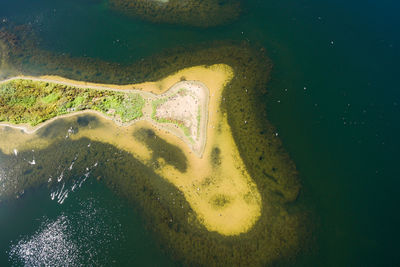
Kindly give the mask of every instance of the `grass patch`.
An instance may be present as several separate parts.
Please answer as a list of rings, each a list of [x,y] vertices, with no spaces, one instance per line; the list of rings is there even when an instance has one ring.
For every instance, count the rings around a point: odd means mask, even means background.
[[[71,103],[71,107],[75,107],[76,108],[80,106],[85,103],[86,99],[84,96],[77,96]]]
[[[57,116],[87,109],[97,110],[109,116],[118,116],[124,122],[130,121],[143,116],[142,110],[146,101],[138,94],[121,92],[108,90],[99,90],[75,87],[52,83],[48,83],[30,80],[18,79],[0,85],[0,121],[5,121],[16,124],[27,123],[34,126],[42,122]],[[114,110],[114,113],[110,113],[109,110]]]
[[[144,106],[145,101],[141,95],[133,93],[126,94],[122,94],[114,95],[102,98],[102,99],[99,103],[94,105],[94,109],[98,110],[106,114],[112,112],[116,115],[118,115],[123,122],[127,122],[141,117],[143,116],[142,110]]]
[[[56,102],[60,97],[59,93],[53,92],[55,93],[52,93],[48,95],[41,98],[41,102],[45,103],[46,104],[50,104]]]
[[[36,102],[36,98],[34,96],[30,96],[16,97],[13,96],[9,101],[9,105],[17,105],[26,108],[32,107]]]

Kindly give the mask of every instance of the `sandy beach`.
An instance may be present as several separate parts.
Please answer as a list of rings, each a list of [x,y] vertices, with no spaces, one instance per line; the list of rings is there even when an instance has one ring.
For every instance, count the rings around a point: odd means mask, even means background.
[[[258,219],[261,213],[261,197],[256,185],[248,173],[235,144],[226,115],[219,110],[224,87],[233,78],[233,71],[229,66],[222,64],[208,66],[198,66],[184,69],[159,81],[132,85],[118,86],[77,82],[81,85],[104,89],[109,88],[115,90],[141,90],[152,93],[155,98],[164,94],[169,95],[168,91],[184,77],[188,81],[198,81],[205,85],[209,92],[208,111],[202,126],[205,134],[203,154],[200,158],[183,138],[174,133],[171,134],[171,130],[156,124],[147,119],[142,119],[130,125],[119,125],[106,118],[102,115],[98,117],[101,122],[101,126],[80,128],[78,132],[68,136],[72,140],[77,140],[84,137],[97,141],[108,143],[120,149],[127,151],[146,165],[153,166],[152,151],[145,143],[132,137],[134,133],[140,129],[151,129],[155,132],[156,136],[181,149],[187,159],[188,168],[183,172],[168,164],[161,158],[157,159],[155,172],[174,185],[182,192],[195,213],[196,218],[187,215],[189,221],[196,219],[204,225],[209,231],[214,231],[224,235],[236,235],[249,231]],[[11,131],[0,126],[0,148],[5,153],[12,154],[15,148],[19,151],[31,149],[39,149],[47,146],[57,139],[49,139],[41,138],[35,134],[28,134],[17,130]],[[37,78],[56,82],[75,83],[62,78],[51,76],[45,76]],[[211,159],[217,150],[219,157],[219,165],[213,165]],[[145,116],[149,116],[148,111]]]
[[[51,123],[57,119],[92,113],[112,121],[120,126],[129,126],[140,120],[147,120],[152,123],[157,127],[165,129],[182,139],[197,156],[201,157],[203,153],[206,141],[206,134],[209,93],[209,89],[202,83],[198,81],[179,81],[166,91],[160,94],[155,94],[153,89],[147,84],[144,88],[149,88],[150,91],[132,88],[139,88],[138,85],[130,85],[122,86],[107,84],[99,84],[83,83],[78,81],[68,80],[61,77],[51,76],[36,77],[24,76],[17,76],[1,81],[0,84],[8,83],[14,80],[29,80],[41,82],[54,83],[86,89],[101,90],[107,90],[123,92],[136,93],[145,99],[146,103],[142,117],[128,122],[123,122],[119,120],[95,110],[89,110],[78,111],[56,117],[34,126],[27,124],[20,124],[16,125],[8,122],[0,122],[0,126],[5,126],[17,128],[29,134],[34,133],[41,128]],[[150,105],[154,101],[158,99],[166,98],[170,97],[182,88],[191,92],[192,96],[186,102],[179,99],[173,103],[167,102],[160,106],[157,111],[157,116],[162,117],[173,109],[173,112],[169,115],[172,119],[181,120],[185,120],[186,126],[192,129],[190,136],[186,136],[181,129],[173,123],[161,123],[156,121],[151,118],[152,111]],[[197,126],[197,111],[188,113],[188,110],[198,109],[201,112],[199,124]]]

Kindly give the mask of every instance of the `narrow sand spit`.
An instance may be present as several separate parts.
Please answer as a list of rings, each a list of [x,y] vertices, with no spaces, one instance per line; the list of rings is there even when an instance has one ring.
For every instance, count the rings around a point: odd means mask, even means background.
[[[206,141],[206,133],[208,113],[209,90],[203,83],[196,81],[181,81],[172,86],[169,90],[159,95],[143,90],[121,88],[121,86],[97,84],[82,84],[76,81],[66,81],[65,79],[54,77],[39,77],[17,76],[0,82],[0,84],[9,82],[15,80],[28,80],[60,84],[73,87],[85,88],[96,90],[102,90],[121,91],[140,94],[146,102],[146,106],[142,109],[143,115],[141,118],[124,123],[114,118],[97,111],[91,110],[86,110],[74,112],[53,118],[36,126],[31,126],[28,124],[21,124],[17,125],[5,122],[0,122],[0,125],[12,127],[20,129],[27,133],[33,133],[57,119],[69,117],[87,113],[94,113],[107,119],[113,120],[117,124],[121,126],[128,126],[140,120],[147,120],[159,127],[168,131],[182,139],[195,154],[201,157],[203,153]],[[150,104],[161,99],[167,100],[157,107],[155,117],[152,116],[153,111]],[[167,120],[167,122],[162,122],[155,119],[156,118]],[[187,129],[188,133],[185,134],[183,128]],[[183,89],[187,95],[182,95]],[[179,124],[184,127],[179,127]]]
[[[260,217],[262,204],[261,197],[256,185],[250,176],[236,146],[227,118],[227,114],[220,111],[220,106],[223,99],[222,93],[225,87],[233,77],[233,69],[223,63],[210,66],[199,66],[183,69],[159,81],[125,86],[103,85],[80,82],[75,82],[57,77],[40,77],[40,79],[47,79],[57,82],[71,82],[77,86],[89,86],[103,89],[140,90],[144,92],[153,93],[152,97],[145,106],[147,119],[143,119],[129,125],[119,125],[102,116],[97,117],[100,123],[91,127],[83,127],[68,137],[72,140],[87,138],[92,140],[110,144],[131,154],[155,172],[178,188],[183,194],[194,212],[187,214],[188,222],[196,221],[202,224],[210,231],[214,231],[222,235],[237,235],[249,231]],[[204,147],[202,158],[193,151],[185,139],[173,134],[164,126],[168,123],[155,124],[147,117],[152,115],[152,101],[170,95],[167,91],[177,85],[176,90],[182,89],[178,84],[183,80],[189,81],[184,85],[190,85],[188,91],[200,93],[194,88],[203,84],[209,89],[208,106],[201,129],[205,129]],[[43,138],[36,134],[28,134],[16,129],[0,126],[0,148],[4,153],[13,154],[14,149],[21,151],[44,148],[64,137],[62,132],[59,137],[52,138]],[[183,153],[187,161],[187,166],[186,170],[180,170],[166,161],[162,157],[154,158],[154,151],[141,140],[134,137],[136,132],[142,129],[148,129],[154,132],[154,137],[159,138],[179,148]],[[185,123],[190,126],[195,122],[190,119],[195,109],[189,106],[182,114]],[[176,105],[179,101],[169,106],[160,106],[159,115],[164,117],[167,108],[177,109]],[[193,100],[189,99],[182,93],[180,101],[193,104]],[[74,122],[73,118],[67,118],[65,123]],[[217,162],[213,161],[217,154]],[[196,133],[192,130],[191,137]]]

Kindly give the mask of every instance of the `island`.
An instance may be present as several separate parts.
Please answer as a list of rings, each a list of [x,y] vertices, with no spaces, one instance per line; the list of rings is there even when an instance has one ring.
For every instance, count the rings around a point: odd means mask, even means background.
[[[77,140],[84,137],[111,144],[132,154],[138,159],[146,164],[156,164],[155,172],[178,188],[196,214],[198,220],[209,230],[226,236],[242,234],[250,230],[261,214],[261,197],[256,185],[248,173],[236,146],[225,114],[219,110],[220,104],[223,100],[222,91],[233,76],[233,70],[228,65],[217,64],[209,66],[197,66],[184,69],[159,81],[139,84],[123,85],[97,84],[70,80],[53,76],[31,77],[16,77],[3,81],[0,85],[0,118],[2,126],[23,129],[18,134],[0,141],[0,145],[6,153],[47,146],[50,140],[44,140],[34,134],[42,127],[65,116],[76,116],[83,113],[94,113],[104,120],[104,127],[93,129],[83,129],[69,137]],[[186,168],[179,168],[162,157],[154,159],[149,141],[142,135],[158,137],[176,146],[183,152],[187,162]]]

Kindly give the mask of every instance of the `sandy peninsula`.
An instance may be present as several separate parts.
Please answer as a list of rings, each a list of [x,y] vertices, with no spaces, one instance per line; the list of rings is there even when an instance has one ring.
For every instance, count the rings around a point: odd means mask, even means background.
[[[184,69],[159,81],[128,85],[120,85],[98,84],[75,81],[53,76],[33,77],[22,77],[26,79],[36,79],[95,89],[120,90],[135,90],[143,95],[146,100],[142,118],[128,124],[124,124],[103,115],[98,116],[102,126],[83,128],[68,137],[74,141],[84,137],[111,144],[128,152],[148,166],[154,165],[151,149],[141,140],[132,137],[139,129],[150,129],[155,132],[155,137],[161,138],[181,149],[187,159],[188,167],[185,171],[179,170],[161,159],[157,159],[157,167],[153,170],[179,189],[195,212],[197,221],[201,222],[208,230],[224,235],[236,235],[249,231],[261,215],[261,197],[256,185],[248,173],[234,141],[227,119],[227,115],[220,110],[223,90],[233,76],[233,71],[228,65],[219,64],[210,66],[198,66]],[[20,150],[37,149],[48,146],[53,140],[45,139],[35,134],[35,129],[29,133],[29,128],[24,131],[5,129],[12,125],[2,125],[0,129],[0,149],[5,153],[11,154],[15,149]],[[217,157],[217,164],[213,161]]]
[[[0,125],[14,127],[22,130],[27,133],[33,133],[57,119],[73,116],[85,113],[94,113],[97,115],[113,121],[118,125],[123,126],[128,126],[140,120],[146,120],[155,125],[153,126],[166,130],[182,139],[197,156],[201,157],[203,153],[206,141],[206,131],[208,116],[209,89],[204,84],[199,81],[180,81],[175,84],[165,92],[160,94],[154,93],[141,89],[132,89],[113,85],[97,84],[83,84],[77,81],[72,81],[66,80],[60,77],[39,77],[17,76],[0,82],[0,85],[9,83],[15,81],[25,80],[31,82],[53,83],[59,85],[69,86],[81,89],[90,89],[100,91],[109,91],[122,92],[140,95],[145,101],[144,108],[141,109],[143,115],[136,119],[128,121],[123,121],[120,117],[115,115],[115,110],[111,108],[105,114],[95,110],[87,109],[78,111],[72,110],[67,114],[56,116],[37,125],[32,126],[28,123],[16,124],[5,122],[0,122]]]

